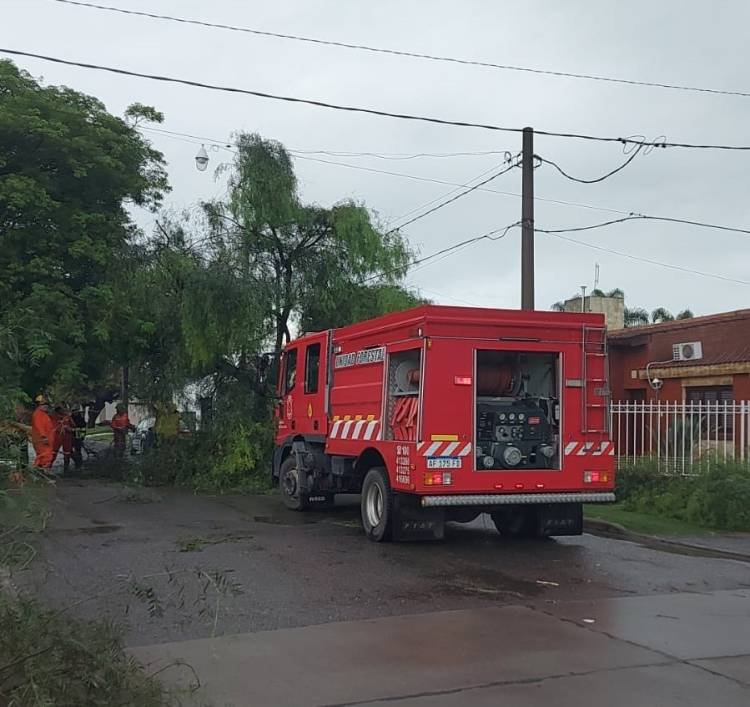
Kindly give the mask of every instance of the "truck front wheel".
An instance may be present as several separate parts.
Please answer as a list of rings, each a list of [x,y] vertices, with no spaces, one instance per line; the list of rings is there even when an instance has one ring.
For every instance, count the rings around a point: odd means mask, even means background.
[[[296,458],[295,454],[290,454],[287,458],[281,465],[279,472],[279,487],[282,499],[287,508],[298,511],[304,510],[306,506],[306,496],[300,493],[299,474],[297,467]]]
[[[363,528],[368,538],[375,542],[390,541],[392,537],[393,515],[393,499],[385,469],[381,467],[374,467],[368,471],[364,480],[361,493],[361,515]]]

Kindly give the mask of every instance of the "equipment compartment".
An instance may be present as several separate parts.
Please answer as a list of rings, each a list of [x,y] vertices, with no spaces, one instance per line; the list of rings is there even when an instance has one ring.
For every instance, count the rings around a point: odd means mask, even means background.
[[[484,350],[476,350],[475,420],[476,466],[477,471],[560,469],[560,430],[559,377],[560,355],[555,353]]]
[[[392,353],[389,357],[388,362],[387,395],[387,424],[385,438],[390,440],[409,441],[416,441],[420,390],[421,348]]]

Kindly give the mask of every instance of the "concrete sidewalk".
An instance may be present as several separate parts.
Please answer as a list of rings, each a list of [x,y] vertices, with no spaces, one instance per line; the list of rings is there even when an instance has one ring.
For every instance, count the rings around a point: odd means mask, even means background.
[[[750,589],[699,594],[686,593],[445,612],[336,623],[133,648],[131,652],[154,672],[177,660],[191,664],[203,684],[195,696],[196,704],[205,699],[215,706],[375,705],[385,701],[401,705],[535,705],[553,703],[558,707],[657,705],[744,707],[750,703]],[[183,667],[175,666],[160,673],[161,678],[185,686],[192,675]]]

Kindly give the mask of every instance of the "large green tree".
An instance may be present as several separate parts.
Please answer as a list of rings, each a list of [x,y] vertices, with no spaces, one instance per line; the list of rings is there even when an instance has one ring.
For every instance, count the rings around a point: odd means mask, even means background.
[[[168,186],[162,156],[134,129],[139,120],[161,121],[159,112],[139,104],[130,108],[123,119],[110,114],[98,100],[65,87],[44,86],[6,60],[0,62],[0,294],[0,331],[13,332],[15,361],[26,365],[4,365],[6,388],[14,375],[18,386],[28,394],[53,386],[71,394],[83,394],[113,380],[113,368],[124,363],[115,336],[128,312],[123,309],[118,277],[123,271],[129,243],[136,231],[128,210],[129,205],[156,208]]]
[[[385,233],[376,227],[364,205],[344,202],[329,208],[302,203],[290,158],[281,144],[252,135],[238,135],[236,159],[228,167],[227,199],[204,204],[201,216],[184,219],[161,215],[152,241],[136,250],[128,300],[133,311],[128,323],[133,392],[144,399],[168,401],[187,386],[211,399],[213,406],[212,424],[204,424],[179,462],[157,458],[154,469],[176,469],[194,485],[218,487],[234,485],[247,480],[247,472],[264,466],[270,457],[273,368],[262,354],[277,351],[296,333],[333,327],[413,305],[422,300],[399,285],[412,255],[399,233]]]
[[[236,155],[228,170],[228,199],[204,205],[210,228],[206,244],[216,258],[230,264],[234,270],[253,283],[270,323],[269,343],[275,352],[291,337],[294,324],[301,330],[340,325],[414,303],[419,299],[397,286],[409,264],[411,253],[399,231],[386,232],[376,226],[364,205],[345,200],[329,208],[302,202],[290,156],[280,143],[263,139],[256,134],[239,134],[236,139]]]

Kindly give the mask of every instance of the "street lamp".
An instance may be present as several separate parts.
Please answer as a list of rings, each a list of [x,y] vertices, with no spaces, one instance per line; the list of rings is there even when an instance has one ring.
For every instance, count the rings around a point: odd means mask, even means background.
[[[204,145],[202,144],[198,152],[195,157],[195,161],[197,170],[202,172],[206,170],[209,162],[209,157]]]

